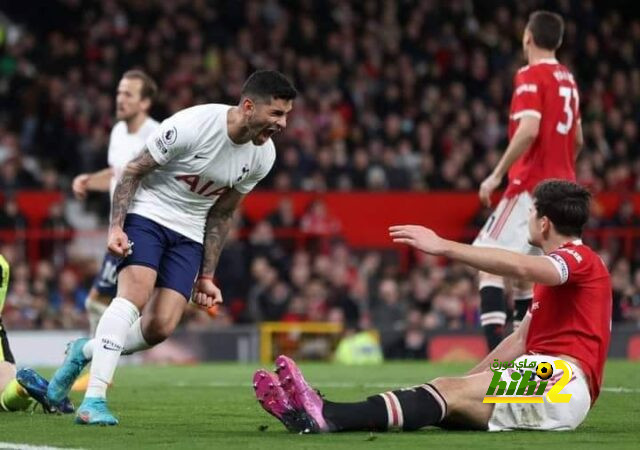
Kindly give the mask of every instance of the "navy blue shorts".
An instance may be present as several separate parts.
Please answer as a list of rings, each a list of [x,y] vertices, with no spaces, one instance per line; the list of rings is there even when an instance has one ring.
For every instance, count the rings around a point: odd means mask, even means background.
[[[190,299],[193,285],[200,268],[203,251],[203,245],[142,216],[135,214],[127,214],[123,230],[134,244],[132,248],[133,253],[120,261],[118,271],[129,265],[138,265],[152,268],[157,272],[156,287],[169,288],[181,293],[186,300]]]
[[[112,298],[116,296],[117,284],[117,267],[121,259],[107,252],[104,256],[102,266],[99,273],[94,280],[93,287],[103,296],[108,296]]]

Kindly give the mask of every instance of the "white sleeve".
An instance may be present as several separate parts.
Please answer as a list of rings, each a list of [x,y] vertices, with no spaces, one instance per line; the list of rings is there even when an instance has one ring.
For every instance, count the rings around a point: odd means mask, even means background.
[[[556,254],[552,253],[544,256],[551,261],[558,272],[561,280],[561,285],[567,282],[569,275],[569,269],[568,265],[564,259],[560,256]]]
[[[112,129],[110,133],[108,148],[107,159],[107,163],[109,167],[114,167],[114,138],[117,124]]]
[[[260,158],[256,168],[238,183],[234,185],[234,189],[241,193],[246,194],[250,192],[258,183],[261,180],[268,174],[273,166],[275,159],[275,148],[272,142],[267,148],[263,149],[265,153],[264,157]]]
[[[154,160],[160,165],[164,165],[176,157],[189,151],[192,147],[197,135],[197,126],[193,122],[191,114],[180,111],[162,122],[159,127],[154,130],[146,140],[146,146]]]

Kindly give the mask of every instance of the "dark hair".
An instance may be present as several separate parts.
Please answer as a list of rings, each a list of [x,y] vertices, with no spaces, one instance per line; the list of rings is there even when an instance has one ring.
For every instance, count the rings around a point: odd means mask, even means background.
[[[133,79],[137,79],[141,80],[142,84],[141,93],[141,98],[147,98],[152,101],[154,99],[158,89],[155,82],[148,74],[141,70],[136,69],[126,71],[121,78]]]
[[[277,99],[292,100],[296,98],[297,92],[292,83],[280,72],[272,70],[263,70],[252,73],[245,82],[240,96],[250,98],[254,100],[269,102],[273,99]]]
[[[562,180],[552,179],[540,182],[536,187],[533,193],[535,207],[538,217],[546,216],[553,224],[557,232],[566,236],[580,236],[589,217],[591,195],[585,188],[573,182]]]
[[[549,50],[556,50],[561,46],[564,30],[564,20],[560,15],[549,11],[540,10],[532,13],[529,17],[527,27],[531,32],[534,42],[538,47]]]

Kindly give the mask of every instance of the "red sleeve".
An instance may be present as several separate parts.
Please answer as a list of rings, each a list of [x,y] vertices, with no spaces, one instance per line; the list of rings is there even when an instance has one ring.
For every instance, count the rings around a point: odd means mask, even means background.
[[[525,116],[537,117],[539,120],[542,116],[542,86],[540,81],[533,73],[532,69],[526,69],[516,74],[514,81],[514,89],[511,115],[511,119],[518,120]]]
[[[560,248],[548,254],[557,268],[562,280],[562,284],[569,283],[574,283],[582,280],[584,276],[588,275],[589,269],[588,270],[589,264],[588,259],[590,255],[586,253],[582,253],[579,248]]]

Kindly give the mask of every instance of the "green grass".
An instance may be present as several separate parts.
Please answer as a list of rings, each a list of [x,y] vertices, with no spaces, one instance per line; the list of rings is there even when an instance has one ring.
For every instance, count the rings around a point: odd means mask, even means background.
[[[637,448],[640,437],[640,378],[637,371],[639,364],[623,361],[610,361],[607,366],[605,386],[629,388],[633,391],[625,393],[603,392],[587,419],[577,431],[556,433],[520,432],[499,433],[443,431],[435,428],[413,433],[350,433],[327,435],[297,435],[287,433],[277,421],[263,412],[255,400],[249,383],[256,365],[217,364],[183,367],[124,367],[118,370],[115,387],[110,390],[110,405],[120,420],[120,426],[107,428],[74,426],[72,416],[46,416],[40,413],[0,413],[0,442],[80,448],[206,448],[279,449],[364,448],[369,449],[426,448],[486,448],[531,449],[533,444],[541,448],[579,447]],[[308,380],[319,385],[326,396],[333,400],[354,401],[389,388],[418,384],[440,375],[459,374],[468,367],[464,365],[421,363],[388,363],[378,367],[348,367],[324,364],[307,364],[302,366]],[[73,399],[77,404],[81,397],[74,393]],[[43,374],[50,375],[51,371],[43,370]]]

